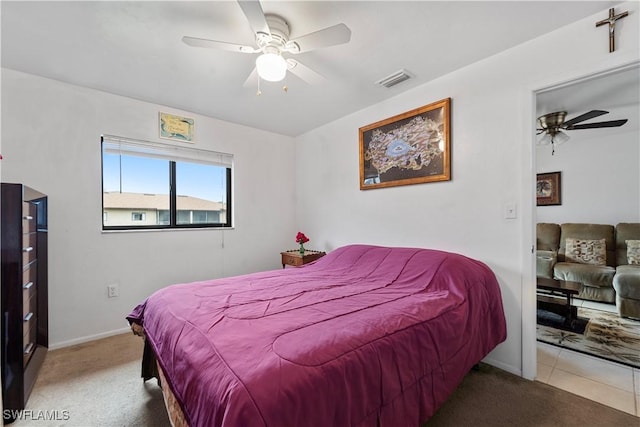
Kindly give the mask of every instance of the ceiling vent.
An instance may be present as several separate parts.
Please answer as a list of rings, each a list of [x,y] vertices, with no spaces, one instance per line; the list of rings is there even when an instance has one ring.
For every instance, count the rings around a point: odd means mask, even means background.
[[[412,77],[406,70],[402,69],[376,82],[376,84],[389,88],[409,79]]]

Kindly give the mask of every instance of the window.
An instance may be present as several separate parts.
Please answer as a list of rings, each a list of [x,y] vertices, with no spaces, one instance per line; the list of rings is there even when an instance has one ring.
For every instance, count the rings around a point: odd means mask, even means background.
[[[104,135],[102,142],[103,230],[180,228],[231,227],[231,184],[233,155],[186,147],[134,140]]]

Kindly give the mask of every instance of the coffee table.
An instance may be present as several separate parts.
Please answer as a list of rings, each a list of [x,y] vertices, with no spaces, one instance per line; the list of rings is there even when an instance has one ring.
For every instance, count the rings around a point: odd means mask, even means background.
[[[578,320],[577,311],[577,307],[572,305],[572,297],[580,292],[583,286],[580,282],[576,282],[537,277],[537,296],[538,308],[563,316],[565,320],[564,322],[566,327],[573,328]]]

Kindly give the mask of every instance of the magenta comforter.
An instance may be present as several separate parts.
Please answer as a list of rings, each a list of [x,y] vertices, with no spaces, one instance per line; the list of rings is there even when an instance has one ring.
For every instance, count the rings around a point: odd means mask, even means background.
[[[191,426],[273,427],[296,426],[417,426],[429,418],[455,389],[469,369],[506,338],[506,327],[499,287],[493,272],[483,263],[458,255],[434,250],[353,245],[336,249],[314,263],[302,267],[171,286],[154,293],[128,316],[129,321],[141,324],[173,391]]]

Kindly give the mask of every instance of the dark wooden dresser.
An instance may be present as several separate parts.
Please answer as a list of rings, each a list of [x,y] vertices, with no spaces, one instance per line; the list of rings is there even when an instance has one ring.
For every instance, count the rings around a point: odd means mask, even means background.
[[[0,190],[0,232],[1,266],[0,272],[2,320],[1,363],[3,410],[4,423],[14,422],[15,411],[24,408],[32,389],[48,348],[48,298],[47,283],[48,279],[47,248],[47,196],[21,184],[2,183]]]

